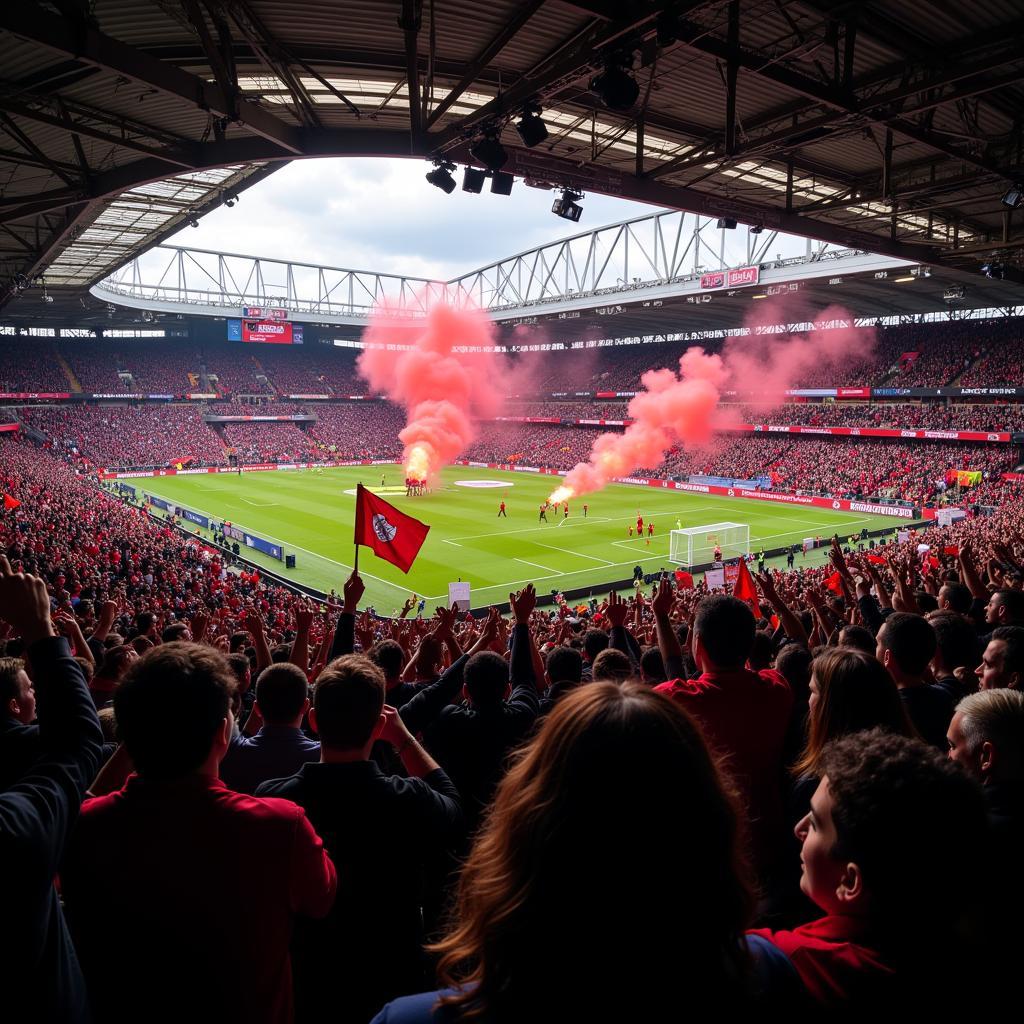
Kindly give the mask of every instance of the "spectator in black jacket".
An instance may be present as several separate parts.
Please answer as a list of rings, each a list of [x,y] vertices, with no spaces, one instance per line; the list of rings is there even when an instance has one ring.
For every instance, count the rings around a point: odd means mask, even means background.
[[[66,639],[56,636],[51,622],[49,600],[44,582],[36,577],[13,573],[6,557],[0,556],[0,616],[26,644],[38,705],[39,755],[25,774],[0,794],[0,858],[6,878],[3,924],[0,928],[0,987],[3,991],[4,1017],[12,1021],[75,1022],[89,1020],[85,986],[53,883],[84,794],[98,768],[102,739],[98,718],[81,669],[71,655]]]
[[[25,662],[20,658],[0,657],[0,790],[6,789],[20,778],[35,759],[39,752],[39,728],[34,724],[36,704],[32,681],[25,670]]]
[[[505,771],[509,753],[529,735],[540,710],[537,682],[533,665],[528,623],[536,603],[536,594],[532,583],[509,599],[515,618],[509,664],[494,650],[479,650],[466,660],[462,704],[446,706],[424,733],[426,747],[446,770],[462,796],[464,813],[472,831]],[[402,717],[409,726],[409,711],[415,704],[415,700],[403,709]]]
[[[321,738],[321,761],[303,765],[295,775],[262,784],[257,794],[290,799],[304,808],[339,870],[339,892],[332,914],[322,921],[299,921],[293,945],[297,1020],[304,1021],[330,1020],[362,1024],[387,1000],[418,989],[424,983],[423,940],[423,905],[436,904],[443,858],[461,837],[462,821],[457,791],[445,773],[409,732],[395,708],[385,705],[385,676],[366,656],[348,655],[331,662],[318,678],[309,722]],[[394,745],[408,778],[385,775],[369,756],[376,738]]]

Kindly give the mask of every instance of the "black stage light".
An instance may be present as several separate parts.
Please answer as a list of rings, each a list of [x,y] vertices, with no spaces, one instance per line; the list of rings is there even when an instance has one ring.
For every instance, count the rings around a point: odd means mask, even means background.
[[[576,222],[580,220],[583,211],[578,201],[583,198],[580,193],[570,190],[566,190],[554,201],[551,211],[561,218]]]
[[[1002,196],[1001,200],[1002,204],[1012,209],[1018,208],[1024,198],[1024,187],[1019,184],[1015,184]]]
[[[438,165],[432,170],[425,175],[426,180],[433,185],[441,189],[447,194],[451,194],[456,187],[456,182],[450,171],[455,169],[453,164],[445,162]]]
[[[510,195],[515,179],[513,174],[505,172],[494,172],[491,177],[491,186],[490,190],[492,194],[505,195]]]
[[[590,90],[596,93],[603,104],[610,109],[623,111],[628,110],[635,104],[639,96],[639,84],[623,67],[610,63],[604,70],[590,81]]]
[[[485,135],[474,143],[470,148],[470,154],[476,162],[484,165],[489,171],[500,171],[508,161],[508,153],[497,138],[493,135]]]
[[[515,126],[525,146],[532,148],[544,142],[548,136],[548,132],[546,126],[539,116],[540,111],[532,109],[524,112],[520,120]]]
[[[484,182],[487,176],[486,172],[477,168],[470,167],[466,167],[463,175],[462,190],[470,193],[479,194],[482,190]]]
[[[723,217],[718,220],[717,224],[717,228],[722,229],[735,229],[737,226],[737,221],[732,218],[727,218]]]

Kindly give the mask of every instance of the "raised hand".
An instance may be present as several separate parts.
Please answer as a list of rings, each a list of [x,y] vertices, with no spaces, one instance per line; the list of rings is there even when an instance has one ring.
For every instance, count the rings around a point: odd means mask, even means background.
[[[358,609],[358,605],[365,591],[365,586],[361,578],[354,569],[352,573],[343,586],[344,612],[354,615]]]
[[[536,592],[532,582],[516,594],[509,594],[509,602],[517,624],[527,624],[536,604]]]
[[[14,572],[5,556],[0,555],[0,619],[6,622],[28,645],[42,638],[55,635],[50,618],[50,605],[45,583],[38,577]]]
[[[629,607],[626,601],[621,598],[618,593],[613,591],[609,596],[606,611],[605,613],[611,626],[616,627],[623,626],[629,614]]]
[[[652,611],[656,618],[669,616],[673,609],[675,598],[671,585],[667,579],[660,579],[651,602]]]

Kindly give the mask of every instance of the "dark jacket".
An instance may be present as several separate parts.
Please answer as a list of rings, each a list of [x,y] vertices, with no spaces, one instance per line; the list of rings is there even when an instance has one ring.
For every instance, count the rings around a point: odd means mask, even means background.
[[[456,788],[440,768],[421,779],[386,776],[373,761],[305,764],[293,777],[270,781],[259,787],[258,795],[286,798],[302,806],[338,869],[338,896],[331,914],[323,921],[297,921],[292,949],[297,1018],[302,1021],[365,1022],[387,1000],[423,985],[425,962],[422,955],[424,902],[437,903],[445,854],[462,838],[462,820]]]
[[[102,740],[99,721],[82,672],[63,638],[48,638],[34,644],[29,653],[38,704],[39,755],[27,773],[0,795],[0,859],[7,881],[0,938],[0,985],[4,993],[4,1018],[12,1021],[79,1022],[89,1020],[85,985],[53,883],[82,800],[98,769]]]

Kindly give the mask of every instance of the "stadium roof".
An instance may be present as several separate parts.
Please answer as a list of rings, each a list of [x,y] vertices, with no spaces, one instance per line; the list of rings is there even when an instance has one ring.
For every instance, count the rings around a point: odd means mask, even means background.
[[[0,306],[43,274],[49,287],[83,288],[291,159],[335,155],[417,156],[471,162],[470,146],[486,132],[497,133],[509,156],[505,170],[539,184],[612,194],[913,260],[974,270],[992,261],[1007,278],[1020,274],[1024,232],[1010,195],[1022,176],[1024,13],[1014,0],[967,6],[950,0],[901,0],[900,4],[843,0],[698,0],[691,2],[528,0],[345,0],[16,0],[0,6]],[[613,89],[592,90],[590,81],[608,67],[627,67],[637,83],[636,101],[618,110]],[[548,139],[527,149],[514,126],[527,103],[541,105]]]

